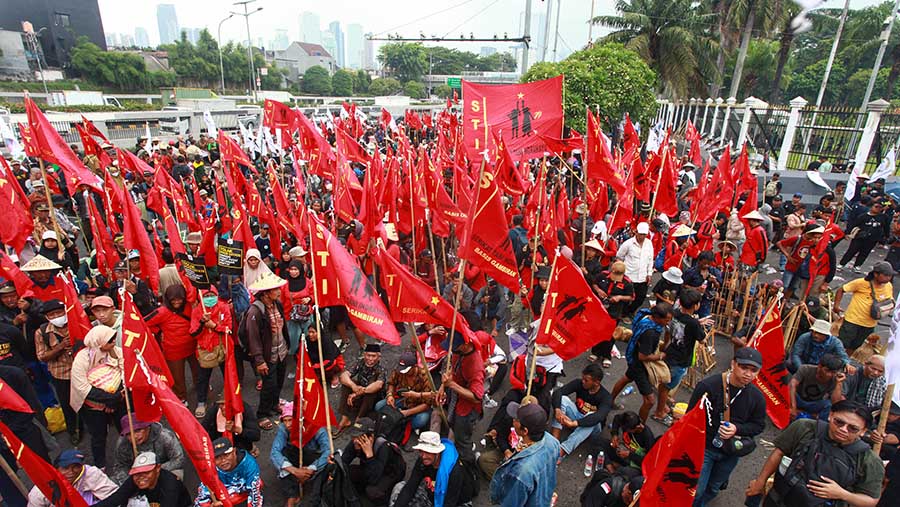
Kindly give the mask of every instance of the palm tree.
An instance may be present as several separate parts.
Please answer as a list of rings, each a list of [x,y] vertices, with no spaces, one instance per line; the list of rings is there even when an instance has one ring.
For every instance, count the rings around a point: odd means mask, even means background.
[[[592,23],[613,28],[613,32],[603,38],[601,42],[609,41],[623,43],[626,47],[638,53],[658,75],[663,94],[676,98],[686,98],[693,93],[702,93],[709,79],[715,75],[714,63],[718,45],[710,29],[716,22],[715,15],[702,8],[697,7],[691,0],[617,0],[616,7],[619,15],[609,16],[598,16],[592,19]]]
[[[742,26],[741,33],[741,41],[733,74],[729,97],[737,97],[739,89],[744,65],[750,40],[755,29],[763,33],[769,33],[779,17],[779,13],[783,11],[781,7],[783,0],[735,0],[730,3],[728,16],[733,26]]]
[[[777,103],[781,100],[781,82],[783,78],[784,70],[788,60],[795,35],[794,19],[801,11],[800,7],[793,1],[787,1],[784,6],[782,17],[783,25],[781,36],[779,42],[779,48],[775,75],[769,95],[770,102]]]

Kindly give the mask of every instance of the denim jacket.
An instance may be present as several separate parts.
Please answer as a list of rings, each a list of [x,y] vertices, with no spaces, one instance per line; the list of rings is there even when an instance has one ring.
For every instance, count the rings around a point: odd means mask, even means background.
[[[490,493],[491,501],[504,507],[545,507],[549,505],[556,485],[557,469],[556,463],[559,456],[560,442],[550,434],[545,432],[543,438],[529,447],[515,454],[497,469],[490,484]]]
[[[835,336],[830,336],[823,342],[814,342],[811,332],[806,332],[798,337],[794,345],[790,355],[790,362],[795,371],[803,364],[817,364],[823,355],[829,353],[839,357],[843,360],[845,364],[849,363],[849,358],[844,347],[842,342]]]

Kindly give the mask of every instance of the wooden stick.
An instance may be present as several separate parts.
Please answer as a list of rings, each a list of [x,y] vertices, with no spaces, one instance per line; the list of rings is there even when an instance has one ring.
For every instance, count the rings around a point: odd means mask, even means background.
[[[634,507],[638,502],[640,498],[642,490],[639,490],[634,494],[632,502],[630,503],[628,507]]]
[[[878,424],[877,429],[879,433],[883,434],[885,430],[890,409],[895,388],[895,384],[889,384],[887,387],[885,392]],[[873,446],[874,453],[879,456],[882,445],[882,441]]]
[[[323,358],[322,340],[326,339],[321,332],[321,318],[319,311],[318,290],[315,265],[316,261],[312,254],[310,264],[311,269],[313,286],[313,294],[316,308],[315,313],[317,331],[319,338],[317,341],[319,357],[319,367],[323,391],[327,389],[327,383]],[[325,406],[326,412],[326,424],[330,451],[330,455],[334,453],[334,444],[332,432],[332,425],[330,417],[331,413],[330,402],[326,391],[324,393]],[[311,220],[308,229],[310,250],[312,251],[313,242],[312,233],[313,227],[318,227],[318,224]]]
[[[415,345],[416,350],[423,365],[427,366],[427,360],[424,352],[416,334],[415,329],[412,323],[407,322],[406,325],[412,341]],[[443,422],[450,428],[450,424],[442,405],[439,403],[435,403],[436,407]],[[430,372],[426,372],[427,379],[432,392],[436,397],[437,390]]]
[[[4,457],[0,456],[0,466],[4,470],[21,494],[27,499],[29,495],[29,491],[21,480],[16,473],[9,464]]]
[[[536,360],[538,353],[538,345],[536,339],[540,332],[541,328],[544,324],[543,318],[539,323],[538,332],[535,337],[534,349],[533,352],[528,381],[528,386],[526,396],[530,396],[531,394],[533,380],[536,367]],[[560,254],[558,251],[554,257],[554,261],[551,268],[550,278],[552,279],[555,271],[556,262]],[[546,292],[545,294],[545,303],[546,301]],[[542,315],[543,313],[543,304],[542,306]]]
[[[55,210],[50,192],[46,171],[43,159],[39,158],[39,163],[42,176],[45,197],[49,208],[49,214],[54,230],[57,235],[57,240],[58,260],[62,260],[64,256],[63,251],[64,250],[63,241],[64,236],[55,216]],[[43,243],[43,237],[41,240],[41,246]]]

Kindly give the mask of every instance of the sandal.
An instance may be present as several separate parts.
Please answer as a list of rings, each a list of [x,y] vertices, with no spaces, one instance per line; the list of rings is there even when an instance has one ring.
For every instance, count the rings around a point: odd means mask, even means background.
[[[657,417],[654,413],[651,417],[653,420],[668,427],[672,425],[674,421],[672,414],[667,414],[663,417]]]
[[[259,428],[266,431],[270,431],[275,428],[273,427],[275,426],[273,422],[267,418],[263,418],[265,419],[260,420],[258,424]]]

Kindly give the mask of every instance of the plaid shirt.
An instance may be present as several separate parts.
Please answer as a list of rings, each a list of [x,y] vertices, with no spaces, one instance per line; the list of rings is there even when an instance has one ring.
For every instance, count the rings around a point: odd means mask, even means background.
[[[59,330],[49,323],[43,328],[38,330],[35,335],[35,341],[36,357],[41,361],[46,363],[49,371],[53,378],[64,380],[69,380],[71,377],[71,371],[74,354],[70,345],[65,352],[49,360],[45,360],[45,356],[49,353],[51,349],[61,342],[71,343],[69,337],[59,334]]]
[[[349,375],[354,382],[361,387],[365,387],[377,381],[386,382],[387,374],[380,362],[376,363],[372,368],[366,366],[364,359],[359,359],[355,365],[348,370]]]

